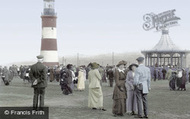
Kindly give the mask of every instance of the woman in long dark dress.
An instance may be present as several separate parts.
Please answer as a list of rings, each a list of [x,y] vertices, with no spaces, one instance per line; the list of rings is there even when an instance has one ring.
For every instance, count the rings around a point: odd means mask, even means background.
[[[180,84],[179,89],[186,91],[186,74],[184,68],[182,71],[182,78],[180,79],[181,81],[181,86]]]
[[[177,87],[177,90],[180,90],[181,85],[182,81],[181,83],[182,79],[181,81],[182,75],[182,70],[178,70],[177,73],[177,79],[176,83]]]
[[[172,73],[172,77],[171,75],[169,83],[170,89],[171,90],[175,90],[176,89],[175,85],[177,84],[175,83],[177,78],[176,77],[177,72],[173,71]]]
[[[126,75],[124,67],[126,65],[126,61],[120,61],[117,66],[119,68],[115,70],[115,82],[116,84],[114,88],[113,97],[113,107],[112,112],[114,115],[115,116],[123,116],[126,111],[126,100],[127,96],[126,93],[126,89],[125,85]]]

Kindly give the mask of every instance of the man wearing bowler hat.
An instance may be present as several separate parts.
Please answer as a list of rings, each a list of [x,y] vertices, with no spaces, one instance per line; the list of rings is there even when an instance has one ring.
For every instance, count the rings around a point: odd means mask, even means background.
[[[134,84],[136,87],[136,95],[137,99],[138,115],[134,117],[137,118],[148,118],[148,108],[147,95],[149,92],[151,88],[150,89],[151,80],[151,76],[150,69],[143,64],[144,62],[144,58],[142,57],[140,57],[136,59],[138,61],[139,67],[136,69],[134,79]],[[142,110],[143,109],[144,109],[144,115],[143,117]],[[143,108],[141,107],[143,106]],[[143,105],[142,104],[143,102]]]
[[[43,57],[44,56],[41,55],[37,56],[38,62],[35,64],[31,66],[30,76],[32,81],[32,86],[34,89],[33,105],[33,107],[36,111],[39,106],[39,109],[43,109],[44,105],[44,101],[45,89],[47,86],[46,72],[46,68],[43,64]],[[39,100],[39,104],[38,106],[38,102]]]

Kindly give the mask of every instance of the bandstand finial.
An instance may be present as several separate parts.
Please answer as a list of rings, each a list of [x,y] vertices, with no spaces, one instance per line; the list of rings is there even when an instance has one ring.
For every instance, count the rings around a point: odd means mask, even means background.
[[[169,30],[167,29],[162,29],[162,35],[166,35],[169,34]]]

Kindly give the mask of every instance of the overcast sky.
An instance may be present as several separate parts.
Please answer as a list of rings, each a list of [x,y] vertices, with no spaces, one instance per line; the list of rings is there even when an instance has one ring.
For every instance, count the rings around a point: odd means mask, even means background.
[[[174,43],[183,49],[190,49],[190,13],[189,15],[190,7],[190,0],[55,0],[55,8],[58,16],[57,23],[57,36],[59,57],[68,56],[73,56],[79,53],[85,55],[89,55],[104,54],[113,52],[117,53],[128,52],[140,52],[141,50],[153,48],[158,42],[161,36],[161,32],[154,32],[157,30],[145,31],[143,30],[142,26],[144,22],[143,17],[144,14],[152,12],[156,14],[172,9],[176,9],[175,15],[181,18],[179,22],[180,26],[170,28],[170,36]],[[43,0],[5,0],[1,1],[0,14],[1,14],[0,25],[1,31],[0,35],[1,39],[0,48],[0,64],[4,64],[14,62],[18,62],[35,60],[36,55],[40,54],[41,40],[41,19],[40,17],[43,10]]]

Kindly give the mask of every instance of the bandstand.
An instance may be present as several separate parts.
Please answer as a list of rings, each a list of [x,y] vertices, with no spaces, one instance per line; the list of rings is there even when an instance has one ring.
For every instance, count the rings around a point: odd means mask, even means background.
[[[190,52],[189,50],[182,50],[177,46],[173,43],[169,36],[169,31],[164,29],[163,31],[162,29],[162,35],[160,40],[156,46],[150,50],[145,50],[140,52],[145,55],[145,65],[148,66],[165,66],[169,65],[174,66],[180,68],[186,67],[186,58],[187,56]]]

